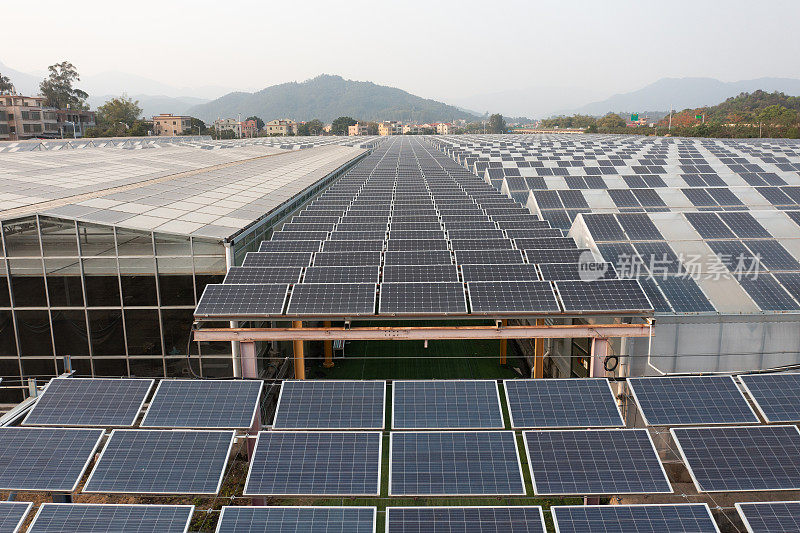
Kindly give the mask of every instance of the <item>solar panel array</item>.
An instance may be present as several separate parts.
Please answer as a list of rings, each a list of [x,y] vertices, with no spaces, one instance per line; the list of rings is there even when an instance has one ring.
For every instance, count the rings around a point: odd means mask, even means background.
[[[668,139],[637,136],[560,135],[438,136],[430,140],[434,147],[511,198],[528,206],[543,220],[565,232],[572,229],[578,245],[614,264],[621,277],[651,278],[649,295],[657,313],[684,314],[751,311],[754,306],[763,311],[800,311],[800,289],[790,280],[800,273],[800,250],[797,231],[800,209],[800,148],[796,141],[785,139]],[[742,293],[730,301],[731,290],[716,286],[719,279],[708,270],[711,263],[728,266],[730,273],[723,276],[739,284]],[[749,281],[752,272],[742,268],[740,257],[757,265],[763,281]],[[611,244],[632,246],[630,252],[621,256],[608,249]],[[693,258],[702,257],[703,267]]]
[[[297,214],[255,252],[247,253],[242,267],[231,272],[223,284],[207,286],[194,315],[201,319],[264,317],[330,317],[347,318],[369,316],[400,317],[478,315],[493,316],[602,313],[629,315],[647,313],[653,308],[636,281],[618,281],[593,272],[582,290],[592,295],[592,305],[577,305],[576,300],[562,301],[562,293],[569,299],[575,290],[558,291],[558,284],[584,279],[587,271],[580,271],[577,259],[583,251],[516,200],[507,197],[422,140],[399,137],[382,143]],[[559,274],[543,278],[536,266],[540,263],[572,263],[572,268],[550,267],[547,272]]]

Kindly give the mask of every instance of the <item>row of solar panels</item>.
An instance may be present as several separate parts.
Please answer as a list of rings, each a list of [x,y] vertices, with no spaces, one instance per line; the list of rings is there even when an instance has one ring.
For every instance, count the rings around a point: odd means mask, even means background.
[[[392,496],[474,496],[527,495],[522,469],[527,462],[535,496],[642,494],[671,494],[673,489],[647,429],[581,429],[522,431],[526,462],[522,458],[515,431],[392,431],[386,445],[381,431],[262,431],[258,435],[243,492],[243,496],[378,496],[381,491],[384,448],[389,450],[388,494]],[[235,441],[234,431],[113,429],[82,489],[83,493],[206,495],[219,494]],[[800,490],[800,431],[796,425],[671,428],[669,432],[699,492],[719,492]],[[74,492],[105,437],[103,429],[0,427],[0,490]]]
[[[560,506],[550,507],[554,525],[559,533],[716,533],[720,532],[706,503],[672,504]],[[189,505],[126,505],[122,504],[44,503],[38,509],[27,533],[61,533],[68,530],[84,533],[106,533],[135,530],[140,533],[187,533],[196,507]],[[387,507],[385,511],[385,533],[494,533],[507,532],[546,533],[543,509],[539,506],[437,507]],[[216,533],[296,532],[313,533],[376,533],[377,507],[293,507],[271,506],[267,507],[223,506],[220,513]],[[800,501],[737,503],[736,508],[749,533],[788,533],[800,530]],[[28,503],[0,502],[0,531],[17,533],[34,504]]]

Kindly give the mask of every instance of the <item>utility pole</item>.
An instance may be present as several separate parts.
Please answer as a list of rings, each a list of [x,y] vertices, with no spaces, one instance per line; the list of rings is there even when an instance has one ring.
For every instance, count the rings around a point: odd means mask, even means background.
[[[670,109],[668,127],[668,132],[671,132],[672,116],[672,105],[670,105]]]

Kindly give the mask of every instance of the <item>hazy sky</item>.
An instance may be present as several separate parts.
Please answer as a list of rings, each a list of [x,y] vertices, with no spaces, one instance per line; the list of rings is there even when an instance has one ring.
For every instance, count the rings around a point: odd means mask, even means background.
[[[800,0],[684,0],[418,1],[343,1],[137,0],[130,2],[87,0],[39,0],[34,4],[5,1],[2,10],[4,41],[0,61],[20,71],[40,71],[62,58],[72,61],[83,75],[120,71],[156,79],[174,86],[209,85],[254,89],[286,81],[303,80],[324,72],[399,87],[416,94],[446,101],[518,87],[590,87],[593,93],[606,94],[635,90],[662,77],[707,76],[729,81],[767,76],[800,78]]]

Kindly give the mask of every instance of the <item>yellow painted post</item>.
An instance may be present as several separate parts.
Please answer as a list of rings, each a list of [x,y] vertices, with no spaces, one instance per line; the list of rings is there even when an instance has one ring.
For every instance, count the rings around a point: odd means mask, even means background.
[[[303,340],[294,340],[293,343],[294,367],[294,375],[295,379],[305,379],[305,370],[304,351]],[[302,321],[293,321],[292,324],[293,328],[298,329],[302,329]]]
[[[333,348],[331,340],[324,340],[324,361],[323,366],[326,368],[331,368],[334,366],[333,357]],[[324,327],[328,328],[332,325],[330,321],[324,321]]]
[[[505,365],[507,361],[507,340],[502,338],[500,346],[500,364]],[[507,320],[503,319],[501,323],[503,327],[507,326]]]
[[[533,377],[536,379],[543,379],[544,340],[543,337],[534,340],[534,373]],[[544,326],[544,319],[536,319],[536,326]]]

